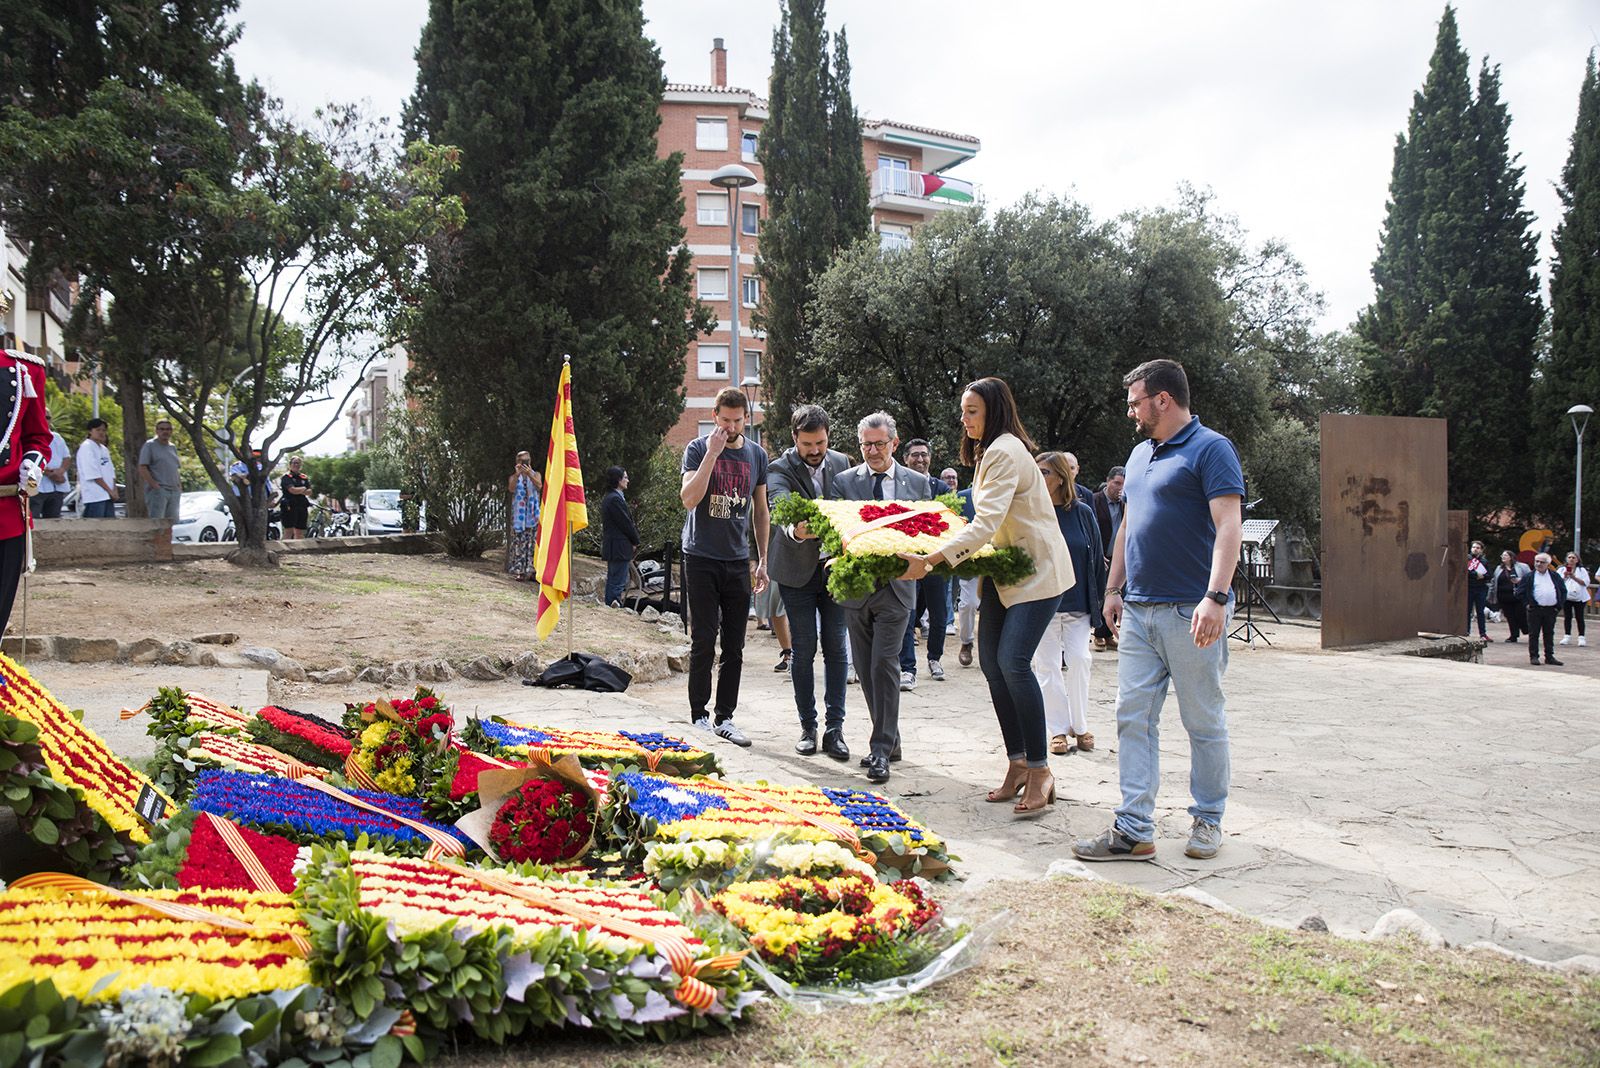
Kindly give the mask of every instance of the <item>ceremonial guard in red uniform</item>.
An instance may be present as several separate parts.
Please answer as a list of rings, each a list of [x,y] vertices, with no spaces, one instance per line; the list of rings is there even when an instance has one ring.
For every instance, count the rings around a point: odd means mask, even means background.
[[[0,350],[0,419],[6,420],[4,433],[0,438],[0,630],[8,622],[23,571],[28,565],[27,533],[31,527],[27,497],[36,491],[45,452],[49,450],[52,438],[45,401],[46,376],[43,362],[35,356],[15,350]]]

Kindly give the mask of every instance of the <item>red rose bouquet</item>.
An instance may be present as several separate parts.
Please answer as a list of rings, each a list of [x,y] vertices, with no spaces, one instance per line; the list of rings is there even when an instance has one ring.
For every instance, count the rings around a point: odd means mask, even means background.
[[[567,782],[555,779],[534,778],[528,780],[507,796],[496,813],[489,835],[494,851],[503,861],[549,864],[572,859],[585,851],[593,832],[588,796]]]

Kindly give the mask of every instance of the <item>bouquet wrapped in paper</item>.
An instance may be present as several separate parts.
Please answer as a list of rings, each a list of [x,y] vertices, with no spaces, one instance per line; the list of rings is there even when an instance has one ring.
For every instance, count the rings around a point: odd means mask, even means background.
[[[905,562],[897,555],[902,552],[926,555],[940,550],[966,526],[954,494],[932,500],[902,501],[812,500],[790,493],[773,505],[772,522],[785,526],[804,522],[820,540],[828,565],[828,591],[837,601],[863,598],[905,572]],[[987,577],[1005,585],[1016,582],[1034,572],[1033,561],[1022,548],[987,545],[954,567],[941,563],[933,573],[964,578]]]

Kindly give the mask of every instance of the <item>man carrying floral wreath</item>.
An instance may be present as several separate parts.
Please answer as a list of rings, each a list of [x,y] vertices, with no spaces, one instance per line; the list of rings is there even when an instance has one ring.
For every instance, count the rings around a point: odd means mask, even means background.
[[[814,662],[820,635],[824,664],[825,728],[820,748],[835,760],[848,760],[850,753],[843,734],[847,667],[845,610],[827,593],[825,568],[820,564],[819,541],[803,523],[772,530],[769,568],[791,620],[793,657],[790,670],[801,733],[795,748],[800,755],[814,755],[818,749]],[[829,448],[829,414],[820,406],[809,404],[796,408],[790,417],[793,446],[771,464],[769,494],[772,504],[792,493],[812,500],[831,497],[834,480],[851,466],[845,454]]]

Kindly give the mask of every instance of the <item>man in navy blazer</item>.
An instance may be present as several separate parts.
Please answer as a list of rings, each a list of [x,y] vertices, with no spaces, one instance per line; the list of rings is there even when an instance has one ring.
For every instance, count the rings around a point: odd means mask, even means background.
[[[900,758],[899,710],[900,692],[900,649],[915,598],[915,583],[897,578],[868,596],[843,602],[853,658],[873,725],[869,754],[863,760],[869,781],[880,784],[890,779],[889,763]],[[834,481],[834,498],[862,501],[927,500],[928,476],[900,465],[893,459],[898,442],[894,418],[881,410],[865,417],[858,423],[858,440],[866,462],[839,475]]]
[[[769,541],[769,577],[776,583],[790,622],[792,653],[790,672],[801,733],[795,748],[800,755],[814,755],[818,749],[814,662],[820,634],[824,663],[825,729],[821,747],[828,756],[843,761],[850,755],[843,733],[847,670],[845,613],[826,590],[826,573],[819,560],[820,542],[799,524],[799,528],[774,526]],[[829,414],[820,406],[807,404],[796,408],[790,417],[793,446],[771,464],[768,473],[768,491],[772,504],[791,493],[810,499],[831,498],[835,479],[851,465],[848,456],[829,448]]]

